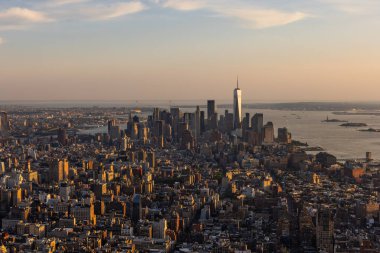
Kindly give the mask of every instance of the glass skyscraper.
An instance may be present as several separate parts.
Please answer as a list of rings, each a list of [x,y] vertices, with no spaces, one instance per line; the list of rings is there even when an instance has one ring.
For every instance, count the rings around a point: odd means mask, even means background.
[[[238,78],[237,81],[237,86],[234,90],[234,101],[233,106],[234,124],[234,128],[236,129],[241,128],[242,114],[242,105],[241,98],[242,92],[239,87]]]

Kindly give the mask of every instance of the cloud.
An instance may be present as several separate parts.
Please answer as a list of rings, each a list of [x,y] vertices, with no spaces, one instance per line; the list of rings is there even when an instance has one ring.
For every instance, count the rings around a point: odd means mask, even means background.
[[[0,13],[0,22],[3,21],[11,22],[9,21],[18,22],[27,22],[38,23],[49,22],[53,20],[50,18],[45,14],[41,12],[32,10],[30,9],[17,7],[13,7],[1,12]]]
[[[249,9],[236,9],[222,8],[215,11],[222,15],[229,17],[235,18],[243,22],[244,25],[250,28],[260,29],[272,27],[277,26],[281,26],[285,25],[302,20],[310,16],[302,12],[285,12],[276,10],[268,9],[257,9],[253,8]]]
[[[51,5],[52,5],[55,6],[53,5],[59,6],[71,4],[78,4],[88,2],[92,0],[55,0],[53,1],[52,1]]]
[[[0,38],[0,44],[1,46],[4,42],[4,40],[1,36]]]
[[[207,7],[206,1],[196,1],[178,0],[168,0],[162,3],[162,5],[166,8],[170,8],[183,11],[190,11],[205,8]]]
[[[380,9],[380,1],[376,0],[359,0],[361,1],[353,0],[318,0],[324,4],[327,4],[340,11],[349,14],[366,14],[375,10],[379,11]]]
[[[160,2],[163,7],[170,8],[182,11],[190,11],[204,9],[219,15],[222,16],[236,19],[241,22],[245,26],[250,28],[259,29],[285,25],[302,20],[311,16],[303,12],[291,12],[274,9],[258,7],[251,5],[252,4],[239,5],[230,1],[229,2],[220,0],[219,1],[205,0],[201,1],[195,0],[196,1],[186,0],[168,0]]]
[[[128,3],[123,2],[106,5],[99,5],[95,7],[90,8],[86,8],[83,12],[85,15],[92,19],[99,20],[108,20],[116,18],[130,14],[132,14],[140,12],[146,9],[146,6],[140,2],[136,1],[134,2],[126,2]]]

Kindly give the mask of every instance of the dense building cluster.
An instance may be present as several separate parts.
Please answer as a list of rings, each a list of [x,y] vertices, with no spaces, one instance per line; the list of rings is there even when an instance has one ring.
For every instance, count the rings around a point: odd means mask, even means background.
[[[0,252],[233,252],[237,253],[262,252],[360,252],[373,253],[380,252],[380,164],[370,158],[370,153],[365,160],[338,161],[333,155],[324,152],[312,153],[301,143],[293,141],[287,127],[278,128],[276,137],[273,122],[264,123],[264,114],[242,115],[240,88],[235,88],[233,112],[226,111],[219,116],[214,99],[207,101],[206,113],[198,106],[193,113],[189,108],[147,108],[141,109],[89,107],[83,108],[37,108],[13,107],[1,113],[0,138],[0,215],[1,221]]]

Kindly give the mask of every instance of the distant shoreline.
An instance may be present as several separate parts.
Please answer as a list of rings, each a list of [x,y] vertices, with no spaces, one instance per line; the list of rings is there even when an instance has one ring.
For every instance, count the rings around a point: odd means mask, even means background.
[[[128,100],[122,101],[118,100],[112,101],[97,101],[85,100],[78,101],[74,100],[38,101],[16,101],[18,100],[0,101],[0,108],[25,107],[29,106],[37,108],[41,107],[60,108],[111,107],[120,107],[145,109],[154,107],[167,108],[172,107],[191,108],[198,105],[202,108],[206,108],[207,104],[207,99],[203,100]],[[353,102],[303,102],[269,103],[249,103],[249,102],[242,105],[243,109],[259,109],[293,111],[322,111],[331,112],[336,115],[367,115],[380,116],[380,102],[367,103]],[[232,101],[226,100],[216,100],[216,103],[219,108],[232,108]]]

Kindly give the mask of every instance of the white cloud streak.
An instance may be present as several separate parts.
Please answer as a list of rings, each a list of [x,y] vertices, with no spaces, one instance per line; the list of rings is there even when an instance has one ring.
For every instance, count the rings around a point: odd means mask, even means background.
[[[141,1],[130,1],[126,2],[121,0],[113,1],[78,0],[77,0],[47,0],[39,4],[30,5],[33,9],[21,7],[11,7],[2,11],[0,9],[0,31],[23,30],[31,27],[31,25],[55,21],[59,21],[67,19],[78,20],[109,20],[121,17],[127,15],[140,12],[147,8]]]
[[[88,16],[92,19],[99,20],[108,20],[120,17],[131,14],[137,13],[142,11],[146,9],[146,6],[140,2],[134,2],[118,3],[107,5],[101,5],[91,8],[89,8],[83,11],[84,14]]]
[[[237,19],[239,21],[246,27],[250,28],[259,29],[285,25],[302,20],[311,16],[303,12],[290,12],[267,8],[269,9],[254,6],[246,3],[244,6],[238,5],[230,1],[215,1],[205,0],[201,1],[195,0],[196,1],[186,0],[167,0],[160,3],[164,7],[184,11],[190,11],[203,9],[212,12],[221,16]]]
[[[25,22],[40,23],[53,21],[52,20],[51,18],[50,18],[45,14],[41,12],[32,10],[30,9],[17,7],[13,7],[1,12],[0,13],[0,22],[6,20],[4,21]]]
[[[207,8],[207,2],[205,1],[177,0],[168,0],[164,2],[163,1],[162,6],[166,8],[170,8],[183,11],[191,11],[200,9]]]
[[[361,1],[355,0],[319,0],[321,3],[329,5],[342,12],[349,14],[353,14],[357,15],[366,14],[374,11],[378,12],[380,9],[380,1],[376,0],[359,0]]]
[[[72,4],[78,4],[88,2],[92,0],[55,0],[53,1],[51,2],[53,3],[49,3],[53,6],[55,5],[56,6],[60,6]]]

